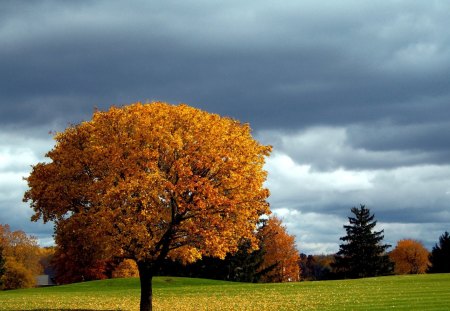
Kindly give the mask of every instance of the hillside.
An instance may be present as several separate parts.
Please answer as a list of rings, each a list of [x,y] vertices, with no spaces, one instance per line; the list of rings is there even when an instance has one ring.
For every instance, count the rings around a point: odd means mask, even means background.
[[[259,284],[237,283],[210,280],[168,277],[157,277],[154,281],[154,302],[155,310],[350,310],[447,310],[450,299],[450,274],[397,276],[350,280],[271,284]],[[0,310],[137,310],[139,302],[139,279],[113,279],[109,280],[88,282],[48,288],[41,288],[0,292]]]

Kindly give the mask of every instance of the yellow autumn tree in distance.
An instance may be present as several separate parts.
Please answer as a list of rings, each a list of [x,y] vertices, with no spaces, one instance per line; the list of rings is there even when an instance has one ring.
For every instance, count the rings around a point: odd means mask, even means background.
[[[252,136],[250,127],[235,120],[183,105],[172,105],[160,102],[145,104],[137,103],[122,107],[113,107],[104,112],[96,110],[91,120],[70,127],[55,136],[56,144],[47,154],[49,162],[36,164],[27,180],[29,188],[23,197],[35,211],[32,220],[55,221],[55,236],[77,230],[78,224],[82,224],[86,243],[100,245],[99,251],[119,257],[136,261],[140,273],[141,289],[141,310],[151,310],[152,291],[151,284],[152,276],[166,257],[192,263],[204,255],[224,258],[226,254],[236,252],[241,239],[249,239],[257,248],[257,242],[253,232],[261,215],[270,213],[267,201],[269,191],[262,186],[267,177],[263,167],[272,147],[259,144]]]
[[[24,231],[18,230],[13,232],[7,224],[4,225],[0,224],[0,264],[3,258],[3,264],[0,268],[0,289],[15,289],[32,287],[36,285],[36,276],[42,272],[42,267],[39,262],[41,258],[41,253],[36,237],[27,235]]]
[[[273,216],[268,219],[266,223],[261,229],[259,233],[264,252],[262,265],[259,270],[261,271],[268,270],[262,277],[262,282],[294,282],[300,280],[300,266],[299,268],[300,255],[295,244],[295,236],[288,234],[286,227],[282,223],[281,219],[280,219],[275,216]]]
[[[403,239],[398,241],[396,246],[394,250],[389,254],[390,259],[394,262],[395,266],[394,270],[395,274],[421,274],[425,273],[429,265],[429,253],[428,251],[421,242],[411,239]]]

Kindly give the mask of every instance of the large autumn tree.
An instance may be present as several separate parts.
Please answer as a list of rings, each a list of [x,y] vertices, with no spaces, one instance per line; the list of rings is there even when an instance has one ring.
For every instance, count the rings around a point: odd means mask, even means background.
[[[425,273],[427,269],[429,264],[429,259],[428,261],[429,254],[428,250],[424,247],[422,243],[418,241],[410,239],[403,239],[399,241],[394,249],[389,255],[390,258],[395,265],[394,273],[399,274],[420,274]]]
[[[260,216],[270,212],[266,199],[270,193],[262,186],[267,176],[262,166],[272,147],[259,144],[252,136],[250,127],[235,120],[206,112],[184,105],[176,106],[158,102],[146,104],[137,103],[119,108],[113,107],[104,112],[96,111],[91,120],[70,127],[55,136],[56,146],[47,153],[48,162],[36,164],[27,180],[29,188],[24,197],[35,211],[32,220],[55,221],[55,236],[68,234],[82,223],[86,244],[93,243],[100,246],[97,251],[136,261],[140,273],[141,289],[141,310],[151,310],[152,291],[151,286],[152,277],[165,258],[179,259],[185,262],[193,262],[204,255],[224,258],[226,254],[237,251],[239,241],[247,237],[256,248],[257,242],[253,232]]]
[[[393,265],[385,251],[391,246],[387,244],[381,244],[384,238],[383,231],[374,231],[377,222],[374,218],[374,215],[370,215],[370,210],[361,204],[359,208],[353,207],[351,210],[355,217],[348,217],[349,225],[344,225],[347,235],[340,238],[344,243],[340,245],[340,249],[335,256],[335,261],[332,266],[337,277],[350,278],[360,278],[390,274],[393,269]]]

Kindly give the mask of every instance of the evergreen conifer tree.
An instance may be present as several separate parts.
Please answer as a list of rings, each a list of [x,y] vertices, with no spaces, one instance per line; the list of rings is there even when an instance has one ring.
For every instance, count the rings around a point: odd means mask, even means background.
[[[385,244],[381,244],[384,237],[384,230],[378,231],[372,231],[378,222],[374,220],[374,215],[370,215],[370,210],[363,205],[359,208],[353,207],[351,211],[356,217],[348,217],[350,225],[344,225],[347,235],[339,239],[345,242],[340,245],[340,250],[335,256],[335,261],[332,266],[337,277],[342,278],[361,278],[382,275],[386,275],[391,273],[393,269],[393,265],[385,251],[392,245]]]
[[[430,273],[450,273],[450,236],[448,232],[446,232],[440,236],[439,241],[439,245],[436,244],[433,248],[430,257],[430,261],[431,265],[428,271]]]

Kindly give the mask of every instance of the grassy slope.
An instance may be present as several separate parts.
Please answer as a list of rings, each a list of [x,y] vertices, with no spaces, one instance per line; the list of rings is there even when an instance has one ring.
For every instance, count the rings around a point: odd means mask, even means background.
[[[450,274],[437,275],[399,276],[374,278],[355,280],[312,282],[273,284],[253,284],[235,283],[198,279],[190,279],[166,277],[159,277],[154,279],[154,302],[155,310],[385,310],[389,309],[402,310],[450,310]],[[139,301],[139,279],[116,279],[110,280],[80,283],[66,286],[0,292],[0,310],[137,310]]]

